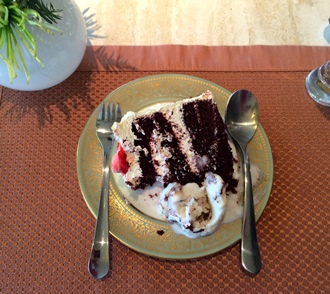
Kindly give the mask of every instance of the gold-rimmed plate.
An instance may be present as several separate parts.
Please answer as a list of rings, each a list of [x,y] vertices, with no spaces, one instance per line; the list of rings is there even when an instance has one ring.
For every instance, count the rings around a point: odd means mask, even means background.
[[[125,200],[124,193],[126,191],[118,177],[111,174],[111,187],[112,193],[109,200],[109,222],[111,235],[127,246],[138,252],[155,257],[169,259],[186,259],[203,257],[215,253],[224,249],[240,240],[241,232],[241,219],[236,220],[230,223],[221,225],[217,232],[204,238],[192,239],[174,233],[170,225],[166,222],[149,216],[141,212]],[[106,97],[105,101],[115,101],[120,103],[123,113],[130,111],[137,111],[155,104],[179,100],[200,95],[207,90],[212,91],[220,112],[224,116],[227,101],[231,93],[220,86],[204,79],[186,75],[176,74],[164,74],[160,75],[149,76],[132,81],[118,88]],[[85,201],[92,214],[96,217],[98,206],[101,182],[102,151],[95,133],[95,123],[97,115],[96,109],[89,119],[81,135],[77,150],[77,168],[79,184]],[[267,204],[271,190],[273,178],[273,163],[271,149],[266,134],[260,124],[257,132],[249,146],[249,153],[251,161],[261,169],[265,177],[255,193],[262,191],[261,200],[256,206],[256,219],[259,219]]]

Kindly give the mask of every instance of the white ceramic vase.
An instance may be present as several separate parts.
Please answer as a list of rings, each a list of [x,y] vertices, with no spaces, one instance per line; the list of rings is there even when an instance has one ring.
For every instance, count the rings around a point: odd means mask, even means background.
[[[17,70],[17,77],[11,84],[9,77],[6,64],[0,58],[0,85],[17,90],[31,91],[49,88],[60,83],[69,77],[78,67],[84,55],[87,43],[87,32],[85,22],[81,12],[74,0],[45,0],[44,3],[51,3],[57,9],[62,9],[61,18],[55,25],[62,31],[62,35],[54,31],[54,35],[50,35],[43,31],[35,27],[29,27],[37,41],[37,54],[44,64],[44,68],[35,60],[31,56],[25,48],[21,49],[30,75],[30,82],[28,85],[24,71]],[[5,43],[0,50],[5,57]]]

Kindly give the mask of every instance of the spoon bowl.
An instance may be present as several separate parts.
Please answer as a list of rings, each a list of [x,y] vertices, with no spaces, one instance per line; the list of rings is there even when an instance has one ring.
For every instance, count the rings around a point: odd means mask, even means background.
[[[259,111],[258,104],[255,96],[250,92],[246,90],[238,90],[231,95],[228,101],[225,116],[225,122],[229,133],[239,147],[241,151],[243,159],[244,187],[244,200],[242,226],[241,257],[241,262],[244,269],[251,274],[257,274],[261,269],[261,260],[257,237],[255,219],[254,205],[249,156],[248,155],[247,146],[253,137],[258,127]]]
[[[246,90],[238,90],[231,95],[228,101],[227,106],[225,120],[228,130],[230,134],[235,140],[239,144],[243,145],[249,143],[253,137],[256,131],[258,124],[258,119],[259,113],[258,104],[255,96],[250,92]]]

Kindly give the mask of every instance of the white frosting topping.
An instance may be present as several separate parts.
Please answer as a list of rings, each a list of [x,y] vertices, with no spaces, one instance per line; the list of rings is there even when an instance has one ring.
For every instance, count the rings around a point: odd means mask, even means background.
[[[171,183],[161,192],[159,202],[159,213],[163,215],[172,225],[173,229],[177,232],[185,235],[190,238],[196,238],[206,236],[215,232],[219,226],[225,213],[226,203],[226,196],[224,183],[220,176],[212,173],[207,173],[203,184],[200,188],[196,183],[189,183],[183,186],[178,183]]]

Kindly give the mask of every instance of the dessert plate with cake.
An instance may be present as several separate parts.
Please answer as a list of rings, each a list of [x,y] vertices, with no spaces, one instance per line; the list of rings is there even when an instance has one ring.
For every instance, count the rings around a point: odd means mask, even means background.
[[[109,94],[104,101],[119,102],[124,115],[121,121],[112,126],[118,146],[112,150],[111,187],[109,213],[110,233],[125,245],[139,252],[156,257],[168,259],[185,259],[202,257],[222,250],[240,240],[241,228],[243,180],[240,172],[241,160],[235,146],[227,134],[223,119],[227,101],[231,93],[220,86],[206,80],[191,76],[175,74],[163,74],[138,79],[126,84]],[[88,121],[81,135],[77,152],[77,166],[79,182],[84,199],[92,214],[96,217],[99,193],[102,155],[95,133],[95,122],[97,114],[96,109]],[[256,219],[260,218],[269,198],[273,177],[273,166],[271,150],[266,134],[260,124],[257,132],[249,146],[249,150],[254,188]]]

